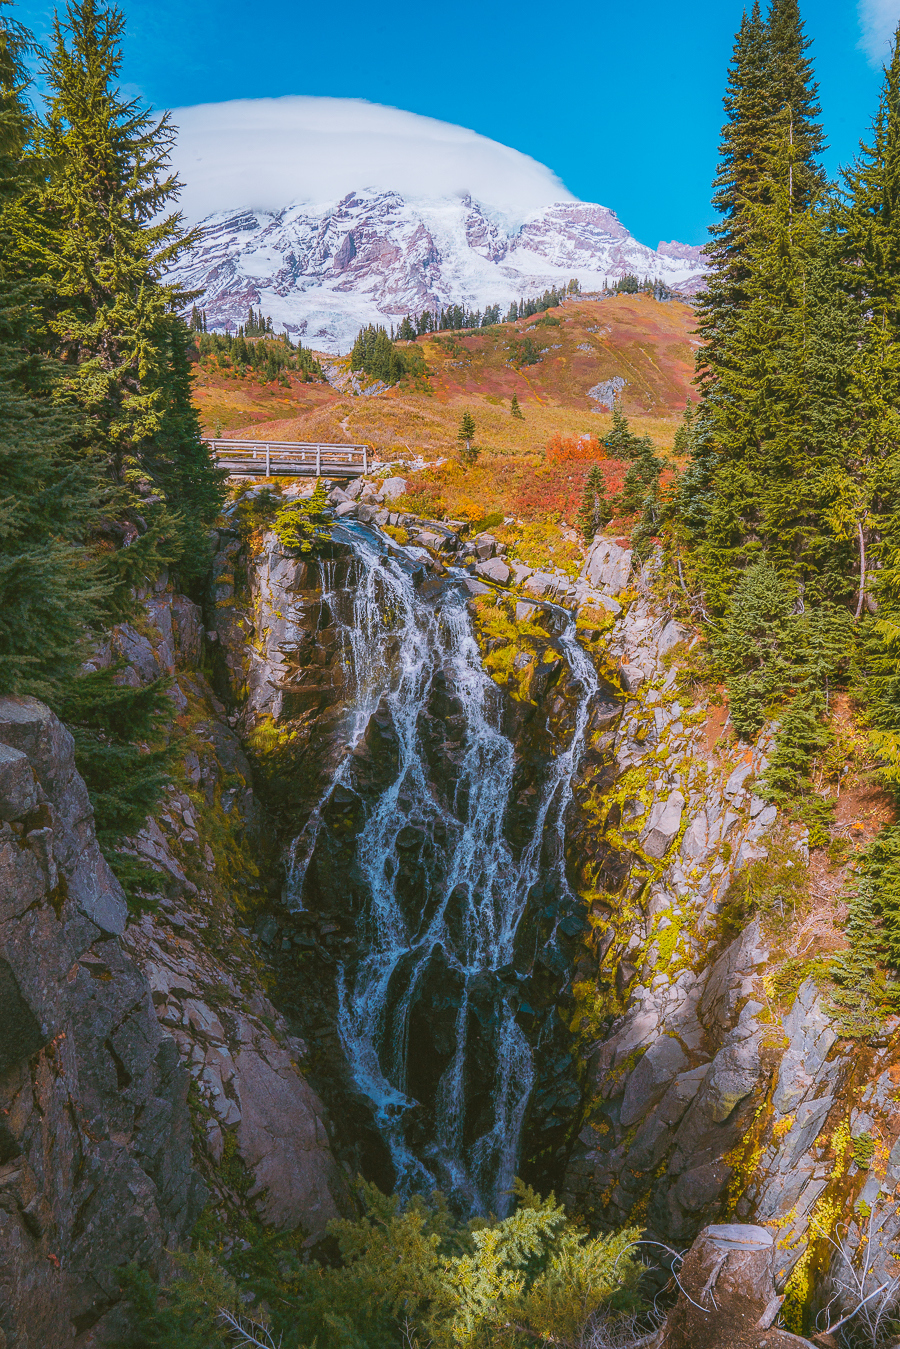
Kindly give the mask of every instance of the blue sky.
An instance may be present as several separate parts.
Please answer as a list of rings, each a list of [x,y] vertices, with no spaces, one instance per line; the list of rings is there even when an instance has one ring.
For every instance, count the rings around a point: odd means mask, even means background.
[[[312,4],[307,0],[242,0],[123,0],[128,26],[123,79],[157,108],[292,93],[362,98],[457,123],[520,150],[549,166],[577,197],[611,206],[638,239],[654,246],[661,238],[701,244],[709,219],[709,185],[714,167],[726,67],[743,0],[719,0],[689,7],[666,0],[571,0],[567,6],[482,0],[476,4],[366,3]],[[861,14],[853,0],[808,0],[803,9],[816,63],[828,137],[827,167],[832,172],[852,155],[876,104],[884,34],[900,17],[900,0],[860,0]],[[15,16],[45,35],[53,6],[31,0],[14,5]]]

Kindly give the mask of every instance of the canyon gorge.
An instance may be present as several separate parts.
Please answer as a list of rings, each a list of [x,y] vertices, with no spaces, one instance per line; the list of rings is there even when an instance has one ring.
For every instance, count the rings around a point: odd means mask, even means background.
[[[391,478],[347,495],[319,557],[305,556],[242,515],[260,489],[239,489],[213,535],[209,586],[203,607],[175,593],[165,577],[143,595],[141,620],[118,625],[91,658],[99,669],[120,659],[135,686],[167,674],[180,760],[165,806],[130,844],[160,875],[154,904],[132,914],[94,841],[91,812],[65,727],[34,698],[1,701],[3,1010],[20,1051],[3,1062],[0,1272],[7,1343],[18,1346],[107,1344],[128,1318],[116,1272],[136,1262],[163,1279],[197,1219],[225,1233],[240,1213],[296,1233],[315,1251],[333,1217],[353,1212],[356,1173],[405,1196],[440,1189],[460,1213],[505,1213],[514,1176],[562,1196],[569,1211],[602,1231],[633,1224],[682,1252],[710,1222],[754,1224],[772,1234],[775,1286],[798,1306],[829,1295],[830,1253],[815,1241],[819,1215],[876,1215],[866,1237],[873,1269],[889,1278],[900,1236],[891,1196],[900,1176],[894,1021],[860,1049],[802,959],[785,959],[783,934],[765,909],[739,916],[740,875],[809,866],[806,834],[753,792],[774,740],[770,725],[751,743],[724,734],[724,715],[692,672],[693,629],[673,619],[653,587],[654,559],[642,565],[624,542],[599,536],[587,550],[579,580],[505,560],[495,538],[391,510]]]

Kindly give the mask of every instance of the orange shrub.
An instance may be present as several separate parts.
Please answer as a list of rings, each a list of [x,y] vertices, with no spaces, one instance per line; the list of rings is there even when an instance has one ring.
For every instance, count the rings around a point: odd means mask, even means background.
[[[563,437],[557,432],[548,443],[546,453],[547,463],[567,464],[588,461],[595,462],[606,457],[605,448],[596,436],[572,437]]]

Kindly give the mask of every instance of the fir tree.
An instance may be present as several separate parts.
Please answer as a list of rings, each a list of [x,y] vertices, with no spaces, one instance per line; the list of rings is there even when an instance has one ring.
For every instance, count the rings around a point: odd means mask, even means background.
[[[512,418],[524,420],[524,415],[520,407],[516,393],[514,393],[512,397],[510,410]]]
[[[612,517],[612,510],[605,496],[605,479],[600,465],[594,464],[588,472],[579,512],[576,521],[576,525],[586,542],[590,542],[606,525]]]
[[[73,676],[84,654],[83,645],[90,624],[102,613],[108,594],[99,566],[87,546],[107,504],[96,458],[78,446],[79,410],[54,400],[63,373],[59,363],[38,354],[47,341],[38,316],[46,295],[44,284],[34,279],[30,243],[24,233],[34,222],[28,204],[40,166],[34,164],[33,119],[24,96],[29,81],[24,61],[35,51],[30,33],[0,12],[0,352],[0,692],[36,694],[54,701]]]
[[[196,436],[190,448],[192,471],[184,474],[155,443],[167,420],[189,401],[189,375],[183,338],[173,338],[178,312],[190,298],[162,279],[166,270],[196,239],[182,228],[181,216],[165,209],[180,189],[167,161],[175,134],[166,115],[156,120],[136,101],[124,101],[115,84],[120,69],[123,19],[119,10],[99,8],[95,0],[78,0],[67,7],[65,22],[55,19],[53,45],[44,67],[50,104],[40,132],[40,150],[56,166],[36,205],[40,219],[38,262],[53,287],[45,312],[66,366],[62,390],[81,410],[92,446],[105,456],[109,477],[118,490],[118,538],[129,545],[108,555],[119,595],[164,564],[195,563],[208,525],[218,506],[216,489],[221,477]]]
[[[472,443],[476,433],[476,428],[474,420],[470,413],[466,410],[461,419],[457,434],[457,439],[461,446],[460,454],[464,463],[471,464],[477,459],[479,451]]]

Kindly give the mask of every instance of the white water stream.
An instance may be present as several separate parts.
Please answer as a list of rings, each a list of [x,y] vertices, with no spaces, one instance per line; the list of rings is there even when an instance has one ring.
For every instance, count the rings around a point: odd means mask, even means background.
[[[357,1085],[372,1102],[376,1123],[390,1151],[401,1191],[441,1188],[472,1212],[504,1212],[517,1164],[522,1125],[534,1078],[531,1048],[510,1007],[508,987],[496,973],[512,964],[515,938],[533,884],[548,878],[561,898],[569,897],[564,860],[565,816],[598,682],[592,663],[576,641],[572,624],[559,639],[571,672],[582,690],[570,739],[547,765],[540,785],[535,826],[527,844],[517,857],[507,838],[514,770],[514,746],[501,730],[501,694],[484,669],[461,586],[446,585],[436,601],[422,599],[395,552],[386,555],[371,537],[355,531],[352,539],[359,570],[355,591],[336,590],[332,564],[323,564],[323,595],[342,633],[351,691],[352,721],[346,731],[348,751],[358,743],[379,704],[388,708],[397,738],[400,772],[374,803],[356,843],[358,868],[364,877],[369,898],[359,919],[359,961],[339,971],[339,1032]],[[450,1052],[427,1110],[432,1123],[423,1147],[410,1142],[410,1119],[420,1107],[410,1092],[410,1024],[437,981],[458,996]],[[455,701],[456,775],[435,791],[421,733],[434,677],[442,676]],[[442,854],[413,909],[397,889],[401,854],[410,826],[422,837],[438,837]],[[475,998],[480,999],[479,1037],[484,1038],[484,1000],[490,1003],[488,1054],[496,1069],[476,1116],[467,1084]],[[288,894],[299,907],[304,876],[315,845],[326,795],[292,849]],[[348,776],[349,753],[330,788]]]

